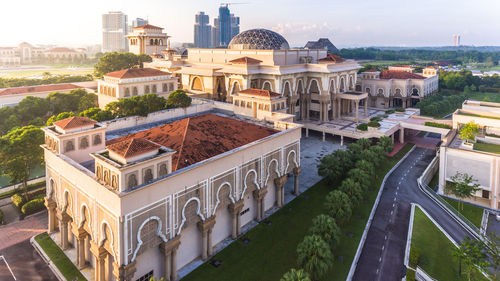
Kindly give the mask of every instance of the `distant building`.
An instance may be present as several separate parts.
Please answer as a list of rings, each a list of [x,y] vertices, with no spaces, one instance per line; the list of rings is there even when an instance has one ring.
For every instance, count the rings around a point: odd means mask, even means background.
[[[151,55],[156,54],[156,55],[160,54],[167,46],[167,41],[169,37],[166,33],[163,32],[163,28],[148,24],[147,24],[133,28],[133,32],[127,35],[127,37],[129,44],[129,51],[135,54],[146,54]]]
[[[327,49],[329,53],[335,53],[339,51],[331,42],[328,38],[320,38],[319,40],[315,41],[308,41],[306,45],[303,47],[306,49]]]
[[[127,16],[121,12],[117,11],[118,12],[111,12],[102,15],[102,27],[103,37],[102,52],[111,52],[115,51],[120,52],[127,51],[128,49],[127,41],[126,37],[127,33]]]
[[[240,30],[239,27],[240,22],[239,17],[235,17],[234,14],[231,14],[227,4],[222,4],[219,8],[219,15],[218,19],[214,21],[214,23],[216,30],[216,35],[214,35],[218,37],[218,44],[213,47],[227,47],[232,38],[238,34]]]
[[[58,47],[47,50],[45,53],[45,58],[47,62],[52,63],[72,63],[83,62],[86,58],[86,50],[81,48],[76,50],[64,47]]]
[[[459,35],[453,35],[453,46],[458,47],[461,45],[461,36]]]
[[[211,31],[212,33],[212,28],[209,24],[209,16],[207,15],[203,12],[199,12],[195,17],[194,34],[194,46],[198,48],[210,48],[212,45],[212,38]]]
[[[214,19],[214,24],[212,28],[211,39],[212,37],[212,48],[216,48],[220,46],[220,34],[219,23],[219,19],[217,18]]]
[[[131,25],[129,25],[127,34],[133,32],[133,28],[136,27],[144,25],[146,25],[148,22],[149,21],[141,18],[137,18],[133,20],[132,19]]]

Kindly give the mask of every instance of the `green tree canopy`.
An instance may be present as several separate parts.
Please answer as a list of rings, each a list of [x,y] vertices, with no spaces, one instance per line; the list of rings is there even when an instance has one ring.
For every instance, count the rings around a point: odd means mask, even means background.
[[[352,214],[352,204],[347,194],[339,190],[334,190],[329,192],[326,198],[325,204],[325,208],[327,212],[331,217],[335,219],[338,224],[341,225],[348,221]]]
[[[454,176],[451,177],[451,183],[447,183],[445,186],[446,193],[450,193],[459,198],[458,205],[461,210],[463,209],[463,203],[460,201],[467,198],[470,198],[480,189],[476,179],[474,179],[472,175],[467,175],[469,174],[457,172]]]
[[[383,148],[385,152],[389,153],[394,150],[394,145],[391,138],[387,136],[384,136],[379,139],[379,145]]]
[[[457,248],[452,249],[452,253],[454,257],[458,259],[459,267],[459,274],[461,275],[463,270],[469,280],[479,280],[477,276],[481,274],[477,267],[481,269],[487,269],[489,264],[487,261],[487,255],[483,248],[482,242],[466,237]]]
[[[470,121],[470,122],[464,125],[460,128],[459,135],[460,139],[464,140],[468,143],[473,142],[475,141],[475,137],[476,135],[479,131],[479,125],[473,121]]]
[[[94,73],[97,77],[101,77],[105,74],[115,71],[141,66],[143,62],[153,61],[151,57],[147,55],[136,55],[132,53],[126,52],[121,53],[115,52],[106,53],[106,54],[99,58],[97,63],[94,67]]]
[[[340,241],[341,235],[341,231],[336,222],[334,218],[324,214],[316,216],[312,221],[312,225],[309,229],[309,234],[314,235],[319,235],[323,240],[329,244],[331,248],[335,247]]]
[[[304,240],[298,244],[297,249],[298,258],[297,260],[297,264],[310,274],[313,279],[319,279],[326,274],[333,263],[333,255],[331,251],[330,246],[318,235],[309,235],[304,237]]]
[[[349,151],[341,150],[336,150],[331,154],[326,156],[321,159],[318,165],[318,174],[323,177],[331,184],[335,183],[339,179],[352,167],[352,155]]]
[[[282,281],[311,281],[311,280],[308,273],[302,269],[296,269],[292,268],[292,269],[285,273],[281,279],[279,280]]]
[[[190,106],[192,101],[191,97],[188,96],[184,90],[178,89],[169,94],[167,101],[168,106],[171,107],[180,107],[184,108]]]
[[[47,99],[30,96],[25,97],[15,108],[17,115],[21,122],[27,122],[37,117],[43,117],[47,116],[47,114],[49,107],[49,102]]]
[[[367,190],[371,182],[372,182],[371,175],[367,172],[359,168],[354,168],[348,171],[348,178],[352,179],[352,180],[360,185],[363,191]]]
[[[358,139],[356,143],[360,145],[363,149],[367,149],[371,146],[371,142],[372,143],[370,139],[364,138],[360,138],[362,139]]]
[[[353,206],[357,206],[363,199],[364,194],[361,185],[357,182],[350,178],[346,178],[342,183],[339,189],[345,193],[350,199]]]

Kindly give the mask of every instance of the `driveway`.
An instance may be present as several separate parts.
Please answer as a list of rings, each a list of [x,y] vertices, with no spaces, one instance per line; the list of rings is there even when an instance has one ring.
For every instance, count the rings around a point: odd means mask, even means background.
[[[411,203],[418,203],[450,234],[455,241],[462,241],[469,233],[446,212],[419,189],[417,180],[434,157],[436,151],[423,148],[416,148],[388,178],[382,192],[381,197],[372,222],[367,234],[367,238],[362,251],[352,280],[376,280],[385,281],[400,280],[405,274],[404,258],[411,210]]]

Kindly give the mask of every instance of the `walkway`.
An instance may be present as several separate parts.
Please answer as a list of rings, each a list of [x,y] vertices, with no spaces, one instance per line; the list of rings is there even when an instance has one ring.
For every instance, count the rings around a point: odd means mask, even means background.
[[[420,190],[417,184],[417,180],[435,156],[435,151],[417,147],[388,178],[382,192],[379,204],[377,208],[357,265],[354,275],[353,280],[378,280],[383,281],[400,280],[405,274],[404,258],[411,208],[411,203],[418,203],[450,234],[455,241],[462,241],[469,233],[445,211]]]

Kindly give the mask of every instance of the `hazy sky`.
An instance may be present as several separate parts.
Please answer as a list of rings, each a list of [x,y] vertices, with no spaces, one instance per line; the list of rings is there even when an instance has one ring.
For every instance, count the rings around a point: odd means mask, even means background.
[[[241,31],[257,27],[271,29],[280,33],[288,40],[291,46],[302,46],[309,40],[314,40],[320,37],[328,37],[336,45],[341,47],[364,46],[431,46],[452,45],[452,34],[461,34],[463,45],[500,45],[500,21],[497,16],[500,11],[500,0],[421,0],[417,1],[399,0],[237,0],[249,3],[230,6],[231,12],[241,17]],[[205,0],[86,0],[82,1],[62,0],[19,0],[5,1],[0,6],[0,23],[1,29],[0,46],[16,45],[24,40],[34,44],[85,45],[100,44],[102,40],[101,27],[101,14],[110,11],[122,11],[128,15],[130,21],[137,17],[149,18],[149,23],[163,27],[174,42],[193,42],[193,33],[194,15],[199,11],[204,11],[209,14],[211,24],[218,13],[219,1]]]

